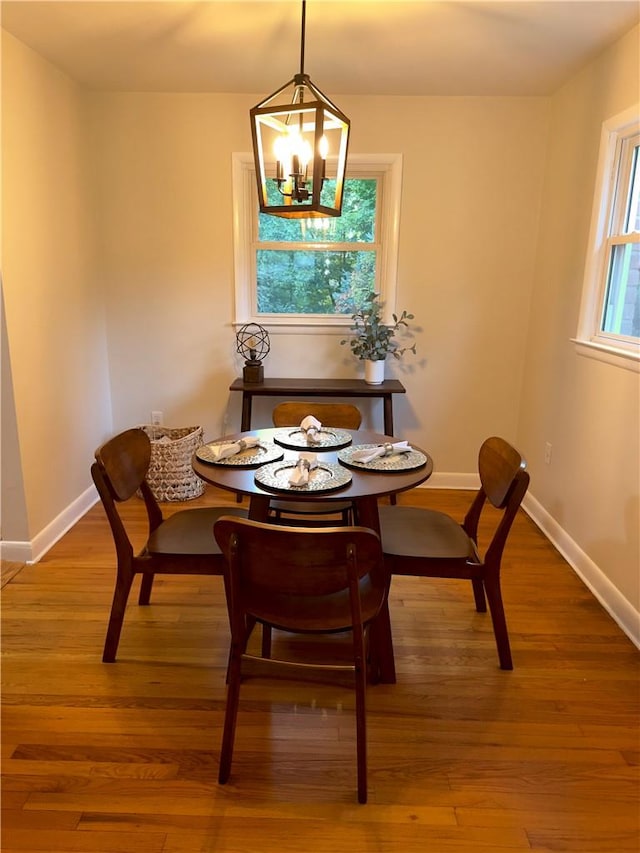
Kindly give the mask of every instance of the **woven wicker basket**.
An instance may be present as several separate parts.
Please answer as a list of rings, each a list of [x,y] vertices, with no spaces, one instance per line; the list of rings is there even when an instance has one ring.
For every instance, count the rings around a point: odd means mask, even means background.
[[[203,444],[203,427],[195,426],[180,428],[169,428],[143,424],[142,428],[151,440],[151,460],[147,481],[157,501],[181,501],[193,499],[202,495],[205,489],[205,484],[193,471],[191,460],[196,449]]]

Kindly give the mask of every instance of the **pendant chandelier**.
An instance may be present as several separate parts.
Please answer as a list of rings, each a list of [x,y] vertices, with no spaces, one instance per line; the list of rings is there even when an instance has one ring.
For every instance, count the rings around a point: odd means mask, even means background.
[[[304,69],[306,0],[302,1],[300,72],[289,81],[254,107],[250,112],[254,156],[260,212],[288,218],[341,216],[350,122],[337,106],[314,85]]]

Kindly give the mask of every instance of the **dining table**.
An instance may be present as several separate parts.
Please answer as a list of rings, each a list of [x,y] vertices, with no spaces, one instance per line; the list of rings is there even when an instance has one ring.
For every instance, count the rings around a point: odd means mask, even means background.
[[[323,427],[313,444],[306,431],[298,427],[257,429],[224,436],[207,442],[195,451],[192,461],[193,471],[206,483],[249,498],[249,519],[268,523],[270,502],[274,499],[298,503],[307,501],[338,502],[350,501],[354,504],[357,523],[380,534],[378,500],[412,489],[428,480],[433,470],[433,462],[428,453],[411,443],[409,451],[397,452],[394,447],[400,439],[368,430],[341,430]],[[379,669],[371,677],[384,683],[395,683],[396,679],[390,616],[387,601],[375,624],[373,640],[376,644]],[[315,453],[315,467],[308,472],[308,483],[293,487],[289,482],[302,454]],[[218,458],[219,445],[240,447],[239,451],[223,458]],[[366,450],[377,454],[373,460],[365,462],[357,460]]]

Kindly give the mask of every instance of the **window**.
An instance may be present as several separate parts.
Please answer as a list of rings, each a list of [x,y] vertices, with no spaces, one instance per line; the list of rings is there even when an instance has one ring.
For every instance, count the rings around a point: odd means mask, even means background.
[[[259,213],[251,155],[233,154],[234,191],[234,224],[236,323],[255,322],[269,326],[294,327],[344,326],[351,324],[350,316],[366,294],[373,290],[380,292],[390,314],[394,310],[395,299],[401,172],[401,155],[351,156],[345,186],[342,217],[287,219]]]
[[[591,229],[583,292],[580,321],[576,343],[591,349],[604,359],[636,368],[640,362],[640,109],[636,107],[607,121],[603,125]]]

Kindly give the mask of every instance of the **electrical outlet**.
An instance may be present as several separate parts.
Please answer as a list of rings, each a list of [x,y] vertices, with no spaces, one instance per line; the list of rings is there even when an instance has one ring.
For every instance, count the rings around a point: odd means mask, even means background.
[[[545,464],[550,465],[552,456],[552,444],[548,442],[545,442],[544,457]]]
[[[151,411],[151,421],[152,425],[157,426],[163,426],[163,411]]]

